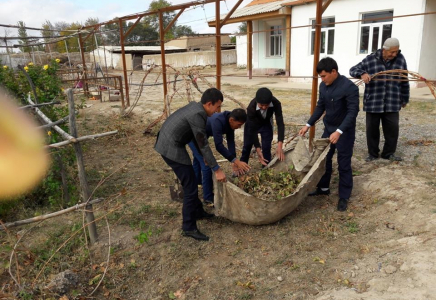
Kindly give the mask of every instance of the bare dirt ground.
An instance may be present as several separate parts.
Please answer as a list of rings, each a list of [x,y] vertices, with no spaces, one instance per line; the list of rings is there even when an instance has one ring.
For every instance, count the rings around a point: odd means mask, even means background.
[[[418,300],[436,299],[436,205],[434,198],[436,187],[435,167],[436,161],[436,101],[413,99],[407,109],[401,112],[400,123],[401,128],[398,152],[404,158],[404,162],[396,163],[379,160],[366,164],[364,113],[359,112],[356,144],[353,158],[354,188],[348,211],[342,214],[336,210],[338,175],[334,172],[331,195],[308,198],[294,211],[277,223],[261,226],[250,226],[236,223],[220,218],[199,222],[199,228],[212,238],[209,242],[200,242],[181,236],[181,204],[170,199],[168,186],[172,184],[173,176],[164,162],[153,149],[155,136],[141,134],[148,124],[162,114],[162,85],[147,86],[129,118],[119,118],[120,102],[87,101],[79,116],[80,133],[89,134],[118,129],[119,135],[86,143],[85,159],[90,183],[93,189],[104,179],[103,183],[95,190],[95,197],[107,197],[113,199],[103,204],[96,205],[96,218],[107,215],[108,223],[102,220],[98,222],[99,242],[91,247],[92,263],[83,263],[80,258],[70,259],[52,273],[70,268],[80,274],[80,285],[75,289],[79,295],[86,296],[94,289],[98,278],[105,276],[100,287],[92,296],[98,299],[213,299],[221,300],[252,299],[315,299],[319,300],[366,299],[414,299]],[[282,103],[287,124],[304,124],[309,116],[310,106],[310,91],[276,88],[271,80],[256,79],[257,83],[250,86],[240,86],[236,77],[231,83],[223,82],[222,90],[247,105],[259,87],[268,86]],[[28,248],[46,240],[54,226],[69,226],[81,221],[81,214],[72,214],[39,224],[33,236],[21,241]],[[173,97],[172,110],[187,104],[186,93],[182,89]],[[222,110],[230,110],[238,106],[226,98]],[[296,132],[297,126],[287,126],[288,137]],[[133,82],[139,82],[144,74],[139,72],[133,75]],[[157,76],[151,74],[146,83],[153,84]],[[229,67],[224,70],[230,73],[239,71]],[[193,94],[198,101],[201,95],[193,90]],[[322,129],[321,123],[316,131],[319,137]],[[207,85],[199,84],[203,91]],[[259,164],[253,158],[251,164]],[[203,70],[213,74],[214,70]]]

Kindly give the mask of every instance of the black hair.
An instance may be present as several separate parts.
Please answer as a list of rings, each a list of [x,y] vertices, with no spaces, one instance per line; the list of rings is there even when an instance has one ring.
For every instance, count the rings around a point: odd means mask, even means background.
[[[212,105],[215,105],[218,101],[222,101],[223,103],[223,95],[221,91],[215,88],[210,88],[206,90],[205,90],[203,94],[202,93],[201,102],[203,104],[205,104],[209,102],[212,102]]]
[[[318,62],[316,70],[319,75],[322,71],[328,72],[326,73],[331,73],[334,68],[338,73],[338,66],[336,61],[330,57],[325,57]]]
[[[247,114],[245,110],[241,108],[236,108],[238,109],[235,109],[230,113],[229,118],[233,118],[235,120],[233,121],[241,122],[245,123],[247,119]]]

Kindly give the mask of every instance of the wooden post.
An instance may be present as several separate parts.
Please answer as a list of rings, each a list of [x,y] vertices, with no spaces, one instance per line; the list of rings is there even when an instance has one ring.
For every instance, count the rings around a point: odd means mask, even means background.
[[[315,37],[314,52],[313,75],[312,85],[311,106],[311,116],[315,109],[317,100],[318,88],[318,74],[316,68],[319,61],[320,53],[321,26],[322,20],[322,0],[317,0],[316,13],[316,20]],[[315,125],[311,126],[309,134],[309,146],[312,151],[312,145],[315,134]]]
[[[85,203],[89,201],[91,195],[89,187],[87,182],[84,164],[83,161],[83,155],[81,146],[79,142],[73,144],[76,155],[78,168],[78,172],[80,184],[82,192],[83,200]],[[85,208],[86,210],[85,215],[86,221],[88,224],[88,230],[91,244],[93,244],[97,241],[98,237],[92,205],[88,204]],[[77,133],[74,102],[74,97],[72,89],[68,89],[67,93],[69,110],[69,121],[70,133],[73,137],[77,138]]]
[[[252,79],[252,39],[253,25],[251,20],[249,21],[247,21],[247,71],[249,79]]]
[[[159,10],[159,27],[160,41],[161,57],[162,69],[163,89],[164,94],[163,96],[165,107],[167,103],[167,94],[168,96],[167,83],[166,65],[165,54],[164,41],[165,31],[163,25],[163,14],[161,10]],[[169,116],[168,113],[168,109],[167,112],[167,116]]]
[[[291,56],[291,15],[286,15],[286,76],[290,76],[291,72],[290,73],[291,68],[291,64],[290,60]]]
[[[220,90],[221,88],[221,30],[220,9],[220,0],[216,0],[215,6],[216,10],[216,88]]]
[[[166,117],[169,117],[171,113],[170,106],[170,101],[169,96],[168,94],[165,98],[165,103],[166,113]]]

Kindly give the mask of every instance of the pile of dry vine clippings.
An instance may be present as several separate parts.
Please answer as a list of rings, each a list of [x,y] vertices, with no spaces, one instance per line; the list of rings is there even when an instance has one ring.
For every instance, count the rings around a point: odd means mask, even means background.
[[[239,177],[234,180],[234,184],[248,193],[259,198],[267,198],[273,200],[278,200],[291,195],[300,183],[300,179],[296,176],[289,172],[276,172],[272,169],[264,169],[259,172],[252,174],[246,174]]]

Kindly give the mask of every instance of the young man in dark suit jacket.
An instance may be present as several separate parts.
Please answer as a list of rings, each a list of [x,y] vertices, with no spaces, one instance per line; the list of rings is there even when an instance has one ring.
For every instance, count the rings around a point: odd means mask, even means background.
[[[201,202],[198,197],[198,187],[194,171],[186,146],[189,142],[194,141],[208,165],[215,173],[217,180],[224,183],[226,179],[225,173],[220,169],[212,152],[209,146],[206,133],[206,127],[207,117],[211,115],[219,110],[223,101],[223,96],[221,92],[215,88],[210,88],[203,93],[200,103],[196,102],[191,102],[187,105],[179,109],[169,116],[162,126],[157,138],[156,143],[154,148],[162,157],[167,164],[171,167],[182,184],[184,195],[182,212],[183,218],[183,226],[182,224],[183,235],[199,240],[209,240],[209,237],[200,232],[197,227],[196,221],[200,219],[209,218],[214,216],[205,212]]]
[[[232,111],[226,111],[214,114],[210,117],[208,117],[206,128],[207,137],[213,137],[216,150],[225,158],[232,163],[232,167],[234,172],[239,174],[239,172],[244,173],[250,169],[247,163],[243,162],[236,158],[235,136],[234,131],[242,127],[246,121],[247,115],[244,109],[239,108]],[[214,202],[213,184],[212,171],[210,167],[205,164],[203,156],[195,146],[193,142],[189,142],[189,146],[193,153],[193,165],[198,184],[202,184],[203,190],[203,199],[206,204],[213,204]],[[224,135],[226,136],[227,144],[227,149],[225,146],[223,140]]]
[[[329,57],[320,60],[317,66],[317,71],[322,80],[319,89],[319,99],[316,107],[312,115],[305,126],[300,130],[299,134],[303,136],[325,112],[325,115],[323,120],[325,127],[322,137],[330,139],[331,145],[326,158],[326,172],[318,183],[316,191],[309,194],[309,196],[326,195],[330,194],[329,186],[332,173],[332,158],[336,150],[338,151],[339,189],[339,199],[337,207],[338,211],[345,211],[350,197],[353,186],[353,181],[351,163],[355,138],[356,117],[359,111],[359,91],[356,85],[344,76],[338,73],[338,66],[335,60]]]
[[[260,88],[256,93],[256,97],[252,100],[247,108],[247,121],[244,128],[244,143],[241,158],[240,160],[247,163],[249,159],[251,150],[254,144],[260,162],[265,166],[271,159],[271,148],[273,137],[273,115],[275,116],[278,129],[278,144],[276,152],[277,157],[282,161],[284,160],[283,145],[285,127],[283,119],[282,108],[280,101],[276,99],[268,88]],[[262,148],[260,145],[258,134],[261,134]]]

